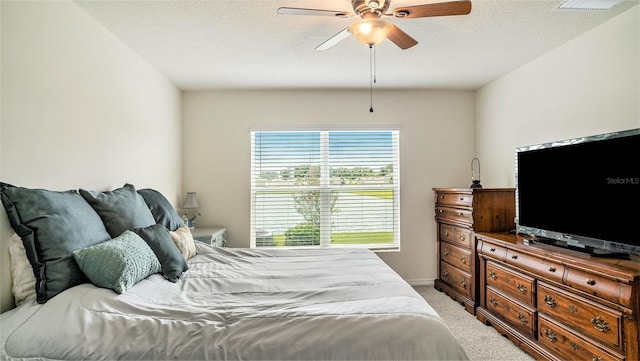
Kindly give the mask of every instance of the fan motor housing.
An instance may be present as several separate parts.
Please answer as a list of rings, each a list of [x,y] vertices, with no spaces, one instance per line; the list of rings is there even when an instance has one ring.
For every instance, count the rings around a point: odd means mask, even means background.
[[[377,17],[381,17],[388,9],[390,5],[390,1],[384,0],[378,0],[374,1],[380,6],[376,8],[372,8],[369,3],[375,0],[352,0],[352,6],[355,13],[363,18]]]

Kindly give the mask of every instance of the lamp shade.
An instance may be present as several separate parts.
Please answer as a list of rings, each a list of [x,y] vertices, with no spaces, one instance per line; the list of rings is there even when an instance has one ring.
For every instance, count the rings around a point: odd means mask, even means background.
[[[200,208],[200,204],[196,196],[196,192],[188,192],[186,196],[185,200],[182,206],[183,209],[196,209]]]
[[[393,24],[389,21],[376,18],[366,18],[349,25],[349,30],[361,44],[373,46],[383,41],[389,33],[393,27]]]

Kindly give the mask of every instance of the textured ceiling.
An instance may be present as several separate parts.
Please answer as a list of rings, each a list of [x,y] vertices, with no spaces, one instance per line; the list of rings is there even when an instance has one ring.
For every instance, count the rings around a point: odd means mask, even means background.
[[[369,49],[350,36],[328,51],[315,51],[315,47],[346,27],[358,18],[278,15],[276,11],[280,6],[351,11],[351,0],[313,1],[309,0],[225,1],[92,1],[76,1],[77,5],[163,73],[177,86],[184,90],[218,89],[277,88],[369,88]],[[376,47],[377,89],[476,89],[521,66],[638,4],[640,0],[626,0],[608,11],[572,10],[556,10],[561,0],[473,0],[470,15],[398,20],[388,18],[420,43],[409,50],[401,50],[387,39]],[[392,0],[390,10],[400,7],[441,1],[433,0]]]

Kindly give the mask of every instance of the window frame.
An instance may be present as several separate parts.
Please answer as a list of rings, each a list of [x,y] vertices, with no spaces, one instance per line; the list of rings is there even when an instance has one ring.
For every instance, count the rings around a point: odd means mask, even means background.
[[[279,186],[271,191],[287,193],[317,191],[320,195],[320,203],[326,206],[320,208],[320,245],[290,246],[277,246],[272,249],[311,248],[351,248],[355,247],[366,248],[376,251],[400,251],[400,245],[400,149],[400,130],[396,127],[389,127],[385,128],[333,129],[250,129],[250,176],[251,180],[250,205],[250,248],[271,248],[256,245],[256,196],[262,189],[256,185],[258,177],[256,173],[256,142],[255,138],[257,133],[273,132],[277,133],[298,132],[320,133],[320,181],[318,186]],[[331,203],[332,192],[355,190],[371,191],[384,190],[391,190],[393,194],[393,242],[389,243],[343,244],[331,244],[331,207],[326,205]],[[329,144],[329,134],[335,132],[360,132],[364,133],[371,132],[390,132],[392,139],[392,149],[393,183],[389,184],[359,185],[331,185],[331,170]]]

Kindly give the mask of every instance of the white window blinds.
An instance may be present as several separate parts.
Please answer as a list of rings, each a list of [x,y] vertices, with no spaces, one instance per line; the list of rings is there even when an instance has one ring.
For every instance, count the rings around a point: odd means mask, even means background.
[[[373,130],[369,131],[251,131],[251,243],[257,247],[288,246],[363,246],[376,249],[399,249],[399,132],[395,130],[384,131]]]

